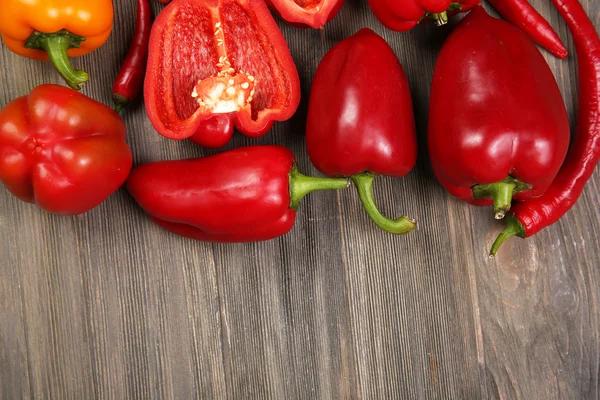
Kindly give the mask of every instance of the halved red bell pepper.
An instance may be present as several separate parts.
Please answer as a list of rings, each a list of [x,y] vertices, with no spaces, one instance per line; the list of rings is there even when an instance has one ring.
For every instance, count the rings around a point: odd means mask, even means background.
[[[112,109],[72,89],[57,85],[40,85],[27,96],[19,97],[11,102],[0,111],[0,181],[14,195],[24,201],[37,204],[41,208],[52,213],[67,215],[81,214],[97,206],[124,183],[132,167],[132,154],[126,142],[126,130],[123,121]]]
[[[310,27],[315,29],[319,29],[323,28],[325,24],[336,16],[344,4],[344,0],[266,0],[269,5],[284,19],[289,23],[295,26],[302,27]]]
[[[422,21],[430,20],[434,20],[438,26],[448,23],[448,14],[467,11],[480,2],[480,0],[372,0],[368,0],[370,7],[374,14],[384,26],[395,31],[406,31],[413,28]]]
[[[286,147],[272,145],[242,147],[203,158],[155,162],[135,167],[127,181],[128,191],[156,224],[176,234],[196,240],[214,242],[248,242],[269,240],[287,233],[293,227],[298,206],[305,195],[315,190],[342,189],[348,187],[349,182],[345,179],[315,178],[301,175],[296,166],[294,155]]]
[[[510,208],[512,200],[525,200],[541,196],[548,188],[557,174],[566,156],[570,138],[568,117],[560,91],[552,72],[536,45],[520,30],[511,24],[488,15],[484,9],[477,6],[462,20],[443,45],[435,66],[430,97],[429,140],[429,153],[434,172],[441,184],[454,196],[468,203],[480,206],[494,205],[495,217],[501,219]]]
[[[310,95],[306,131],[306,143],[310,159],[317,169],[331,177],[350,177],[357,188],[365,210],[377,225],[390,233],[403,234],[415,229],[416,223],[405,216],[393,221],[385,217],[376,208],[371,185],[376,174],[400,177],[411,171],[416,163],[417,145],[412,103],[407,79],[399,60],[385,40],[368,28],[364,28],[331,48],[321,61],[314,76]]]
[[[160,134],[170,139],[184,139],[194,136],[194,141],[207,147],[221,147],[229,141],[234,127],[250,137],[258,137],[267,132],[275,121],[282,121],[291,117],[298,107],[300,96],[299,77],[287,44],[263,0],[175,0],[162,10],[153,25],[150,41],[149,56],[144,91],[146,109],[151,122]]]

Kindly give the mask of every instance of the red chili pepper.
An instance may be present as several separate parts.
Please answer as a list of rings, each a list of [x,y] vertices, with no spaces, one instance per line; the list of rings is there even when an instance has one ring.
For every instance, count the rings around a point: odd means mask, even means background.
[[[150,41],[149,58],[144,89],[146,109],[151,122],[161,135],[174,139],[184,139],[195,135],[194,140],[207,147],[222,147],[230,139],[234,126],[248,136],[259,137],[269,130],[274,122],[286,120],[294,114],[299,104],[300,90],[298,73],[285,40],[263,0],[175,0],[163,9],[153,25]]]
[[[507,20],[514,24],[522,30],[536,42],[557,57],[562,59],[566,57],[568,53],[559,37],[548,22],[529,4],[527,0],[489,0],[496,10]]]
[[[293,227],[297,209],[302,198],[307,194],[315,190],[342,189],[348,187],[349,182],[345,179],[319,178],[307,177],[298,172],[293,154],[285,147],[272,145],[243,147],[203,158],[149,163],[134,168],[127,182],[129,192],[155,223],[176,234],[201,241],[220,242],[247,242],[268,240],[285,234]]]
[[[404,234],[415,229],[416,223],[404,216],[394,221],[382,216],[374,202],[372,190],[373,178],[378,174],[400,177],[411,171],[416,162],[417,146],[413,111],[408,82],[401,64],[387,42],[371,30],[364,28],[332,47],[319,64],[313,80],[309,103],[306,133],[307,149],[312,163],[323,173],[333,177],[350,176],[356,186],[365,209],[373,221],[381,228],[391,233]]]
[[[130,48],[126,58],[113,85],[113,98],[115,105],[115,110],[117,113],[139,94],[142,88],[145,72],[148,54],[148,44],[152,23],[151,8],[148,0],[138,0],[137,5],[137,12],[135,34]]]
[[[295,26],[302,27],[310,27],[315,29],[319,29],[323,28],[325,24],[336,16],[344,4],[344,0],[266,0],[267,3],[285,20]]]
[[[124,123],[112,109],[72,89],[57,85],[40,85],[28,95],[15,99],[0,111],[0,180],[11,193],[21,200],[36,204],[41,208],[52,213],[67,215],[81,214],[97,206],[124,183],[132,166],[132,154],[125,140],[126,131]]]
[[[482,7],[477,6],[458,25],[443,45],[435,66],[431,92],[428,142],[431,161],[436,178],[452,195],[468,203],[480,206],[494,204],[495,218],[502,218],[511,205],[511,198],[522,201],[541,196],[548,188],[558,172],[568,150],[569,138],[569,123],[567,113],[555,78],[538,48],[521,30],[506,22],[489,16]]]
[[[480,0],[404,0],[400,1],[396,0],[368,0],[371,10],[381,23],[389,29],[396,31],[406,31],[413,28],[422,21],[434,20],[438,26],[448,23],[448,15],[458,12],[463,12],[467,11],[480,2]]]
[[[578,60],[579,95],[578,104],[578,124],[575,138],[565,162],[556,178],[546,193],[539,198],[523,203],[516,204],[511,211],[506,229],[500,234],[491,249],[490,256],[494,257],[503,242],[508,238],[515,235],[524,238],[534,235],[542,229],[555,223],[575,204],[581,194],[586,183],[592,175],[600,157],[600,40],[595,28],[578,0],[553,0],[554,4],[565,20],[573,36]]]

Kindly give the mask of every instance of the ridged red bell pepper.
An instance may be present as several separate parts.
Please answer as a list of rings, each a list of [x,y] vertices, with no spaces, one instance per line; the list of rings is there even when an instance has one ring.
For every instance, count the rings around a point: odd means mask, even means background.
[[[325,24],[336,16],[344,4],[344,0],[266,0],[269,5],[284,19],[289,23],[295,26],[302,27],[310,27],[315,29],[319,29],[323,28]]]
[[[221,147],[229,141],[234,127],[248,136],[257,137],[267,132],[275,121],[282,121],[291,117],[298,107],[300,95],[299,77],[286,42],[263,0],[175,0],[163,9],[153,24],[150,40],[148,62],[144,88],[145,105],[149,119],[160,134],[170,139],[184,139],[194,136],[194,141],[207,147]]]
[[[315,190],[340,189],[347,188],[349,183],[346,179],[314,178],[301,175],[296,166],[294,155],[285,147],[272,145],[243,147],[203,158],[149,163],[135,167],[127,181],[127,190],[155,223],[173,233],[196,240],[212,242],[248,242],[269,240],[287,233],[292,229],[300,201],[307,194]]]
[[[350,177],[357,188],[364,207],[371,219],[381,228],[392,233],[403,234],[415,230],[416,222],[404,216],[394,221],[383,216],[376,207],[372,190],[373,179],[377,174],[401,177],[410,172],[416,163],[417,147],[413,109],[408,82],[400,62],[386,41],[368,28],[364,28],[331,48],[321,61],[314,76],[310,95],[306,131],[307,148],[311,162],[323,173],[332,177]]]
[[[467,11],[480,2],[480,0],[372,0],[368,0],[371,10],[381,23],[389,29],[396,31],[407,31],[413,28],[422,21],[429,20],[434,20],[438,26],[448,23],[448,14]]]
[[[428,141],[431,162],[437,179],[452,195],[468,203],[481,206],[493,204],[496,218],[502,218],[511,206],[511,200],[525,200],[541,196],[551,184],[565,159],[569,143],[569,123],[565,106],[553,74],[537,47],[521,30],[506,22],[489,16],[483,8],[477,6],[462,20],[443,45],[435,66],[431,91]]]
[[[132,154],[126,142],[126,131],[124,123],[112,109],[72,89],[57,85],[44,85],[36,87],[28,96],[19,97],[11,102],[0,111],[0,180],[11,193],[21,200],[36,204],[41,208],[52,213],[66,215],[80,214],[92,209],[101,203],[124,183],[132,167]]]

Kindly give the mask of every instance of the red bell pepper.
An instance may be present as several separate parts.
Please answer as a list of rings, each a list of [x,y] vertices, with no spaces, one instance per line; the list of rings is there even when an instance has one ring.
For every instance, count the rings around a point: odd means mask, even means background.
[[[569,142],[569,123],[566,110],[555,78],[538,48],[521,30],[506,22],[489,16],[482,7],[477,6],[462,20],[443,45],[435,66],[430,101],[429,134],[429,153],[434,172],[441,184],[454,196],[468,203],[480,206],[494,204],[495,218],[503,218],[511,205],[511,199],[525,200],[541,196],[550,186],[565,158]]]
[[[319,64],[313,80],[309,102],[306,133],[307,148],[311,162],[324,174],[334,177],[349,176],[357,187],[362,203],[371,219],[381,228],[391,233],[404,234],[415,229],[416,223],[404,216],[394,221],[382,216],[374,202],[372,190],[373,179],[378,174],[400,177],[410,172],[416,163],[417,147],[414,118],[408,82],[401,64],[387,42],[371,30],[364,28],[332,47]]]
[[[150,40],[148,62],[144,88],[145,105],[150,120],[160,134],[170,139],[184,139],[194,136],[194,141],[207,147],[221,147],[229,141],[234,127],[248,136],[259,137],[269,130],[274,122],[286,120],[294,114],[298,106],[300,97],[299,77],[286,42],[263,0],[175,0],[163,9],[153,24]]]
[[[72,89],[56,85],[42,85],[34,89],[29,95],[15,99],[0,111],[0,180],[11,193],[23,201],[35,203],[41,208],[52,213],[67,215],[81,214],[97,206],[124,183],[132,167],[132,154],[126,142],[126,131],[124,123],[112,109]]]
[[[295,26],[302,27],[310,27],[315,29],[319,29],[323,28],[325,24],[336,16],[344,4],[344,0],[266,0],[269,5],[285,20]]]
[[[480,0],[404,0],[400,1],[396,0],[368,0],[371,10],[381,23],[389,29],[396,31],[407,31],[413,28],[422,21],[430,20],[434,20],[438,26],[448,23],[448,14],[467,11],[480,2]]]
[[[286,234],[294,225],[297,209],[302,198],[314,190],[339,189],[347,188],[349,183],[346,179],[316,178],[304,176],[298,172],[293,154],[284,147],[271,145],[243,147],[203,158],[182,160],[154,162],[135,167],[127,181],[128,191],[156,224],[176,234],[201,241],[218,242],[248,242],[268,240]]]

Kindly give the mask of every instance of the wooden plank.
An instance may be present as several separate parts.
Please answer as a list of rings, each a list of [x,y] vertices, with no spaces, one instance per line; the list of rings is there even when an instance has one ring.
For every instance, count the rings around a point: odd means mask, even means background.
[[[303,100],[296,115],[256,141],[237,134],[227,149],[243,145],[276,143],[288,146],[297,156],[302,172],[318,175],[308,160],[303,138],[310,82],[320,59],[337,42],[367,25],[385,38],[395,50],[409,77],[419,135],[419,159],[415,170],[403,179],[376,178],[376,197],[383,211],[392,217],[404,213],[419,220],[419,230],[405,237],[392,237],[376,229],[361,208],[355,192],[313,193],[302,203],[294,229],[288,235],[265,243],[228,245],[199,243],[171,235],[150,222],[122,188],[96,209],[79,217],[54,217],[0,190],[0,398],[351,398],[514,398],[519,399],[598,398],[600,261],[599,174],[594,175],[577,205],[558,223],[530,240],[511,239],[495,261],[487,258],[488,247],[503,225],[489,218],[489,209],[472,208],[449,197],[432,175],[426,148],[428,93],[436,55],[456,20],[440,30],[428,24],[405,34],[386,30],[371,14],[366,2],[350,0],[323,31],[296,29],[278,19],[301,75]],[[110,105],[110,86],[132,36],[135,2],[115,2],[115,30],[106,45],[75,63],[89,71],[92,78],[82,92]],[[183,141],[170,141],[155,133],[139,100],[123,113],[136,164],[155,160],[194,157],[216,153]],[[42,83],[61,83],[49,65],[18,57],[1,46],[0,107]],[[574,127],[577,90],[575,57],[560,62],[544,53],[557,79]],[[536,0],[531,3],[547,17],[573,53],[568,31],[549,1]],[[600,4],[589,1],[582,3],[600,28]],[[154,1],[155,14],[164,6]]]

